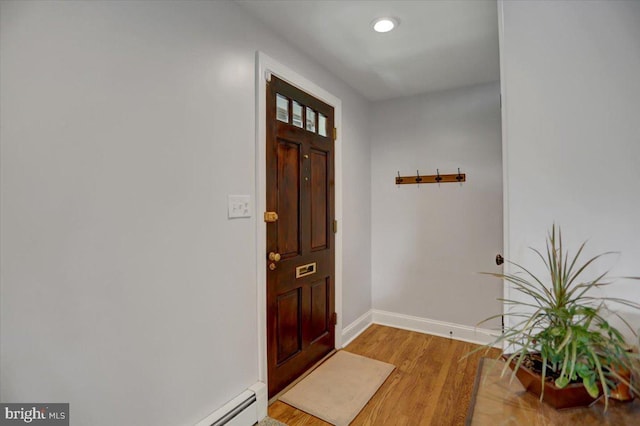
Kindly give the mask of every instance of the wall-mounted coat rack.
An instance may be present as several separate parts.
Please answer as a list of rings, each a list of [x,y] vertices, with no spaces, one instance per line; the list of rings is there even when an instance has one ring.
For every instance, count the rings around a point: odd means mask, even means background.
[[[466,174],[460,173],[460,169],[458,168],[458,174],[440,174],[437,168],[437,175],[420,175],[420,173],[417,169],[415,176],[400,176],[400,173],[398,171],[398,175],[395,179],[395,183],[399,185],[402,184],[413,184],[436,183],[465,182],[466,180]]]

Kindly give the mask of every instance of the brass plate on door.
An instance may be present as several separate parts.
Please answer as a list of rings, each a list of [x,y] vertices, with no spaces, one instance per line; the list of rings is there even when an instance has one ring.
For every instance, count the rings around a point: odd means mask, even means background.
[[[316,266],[316,262],[312,263],[296,267],[296,278],[300,278],[306,276],[316,273],[317,269]]]

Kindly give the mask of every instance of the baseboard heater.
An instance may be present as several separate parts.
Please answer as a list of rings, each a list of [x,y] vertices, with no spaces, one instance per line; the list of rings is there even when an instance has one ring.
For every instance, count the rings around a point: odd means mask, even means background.
[[[266,416],[266,389],[263,383],[258,383],[242,393],[208,416],[196,424],[196,426],[253,426]]]

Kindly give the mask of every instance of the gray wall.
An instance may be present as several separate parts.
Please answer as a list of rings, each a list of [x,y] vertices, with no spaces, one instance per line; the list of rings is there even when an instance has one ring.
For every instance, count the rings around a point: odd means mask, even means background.
[[[477,273],[481,271],[499,271],[494,262],[495,255],[502,251],[502,178],[499,94],[498,82],[374,104],[372,119],[372,223],[373,247],[372,262],[373,304],[375,309],[471,326],[483,319],[501,311],[501,304],[496,300],[502,293],[500,281]],[[394,178],[399,170],[400,175],[435,174],[437,168],[442,173],[456,173],[458,167],[468,176],[465,184],[395,185]]]
[[[325,70],[272,34],[232,2],[123,2],[2,2],[0,14],[1,168],[1,257],[0,400],[5,401],[70,401],[72,422],[77,425],[192,425],[258,380],[256,297],[255,218],[227,220],[227,194],[255,194],[255,50],[261,50],[342,99],[345,178],[344,188],[344,324],[370,310],[370,174],[367,128],[368,103]]]
[[[579,243],[589,239],[586,256],[612,250],[620,251],[619,256],[606,259],[592,268],[593,276],[613,267],[613,276],[640,275],[640,88],[640,1],[549,2],[529,1],[504,1],[504,27],[501,54],[503,62],[502,77],[505,114],[506,164],[508,176],[508,227],[507,240],[512,260],[529,265],[541,265],[527,247],[543,248],[546,232],[554,222],[562,227],[565,242],[574,253]],[[603,293],[640,302],[640,281],[619,280],[617,286],[606,288]],[[640,328],[640,322],[636,316],[633,325]]]

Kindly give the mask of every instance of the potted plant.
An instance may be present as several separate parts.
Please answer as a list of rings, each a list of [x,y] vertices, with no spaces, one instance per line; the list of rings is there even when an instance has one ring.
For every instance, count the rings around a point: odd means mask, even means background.
[[[640,304],[633,301],[610,297],[598,297],[593,292],[596,288],[610,285],[605,273],[588,280],[582,278],[586,269],[598,259],[610,253],[604,253],[582,262],[579,258],[585,246],[584,242],[573,257],[563,251],[562,234],[554,225],[547,239],[545,254],[532,248],[544,263],[548,274],[547,278],[538,277],[521,265],[509,261],[515,270],[514,274],[487,273],[510,282],[513,290],[527,297],[516,300],[500,299],[510,308],[505,315],[513,321],[490,346],[503,345],[502,356],[506,361],[503,374],[510,365],[514,374],[528,390],[539,395],[541,400],[557,408],[567,408],[571,406],[588,405],[600,396],[604,396],[606,408],[612,392],[620,385],[629,386],[632,392],[637,393],[630,377],[639,373],[638,354],[631,352],[620,331],[611,325],[605,316],[610,313],[617,316],[635,333],[629,324],[617,313],[608,311],[607,304],[619,304],[640,310]],[[482,323],[501,316],[501,314],[485,319]]]

